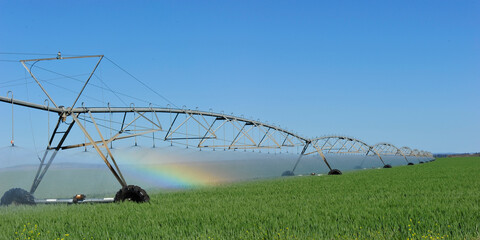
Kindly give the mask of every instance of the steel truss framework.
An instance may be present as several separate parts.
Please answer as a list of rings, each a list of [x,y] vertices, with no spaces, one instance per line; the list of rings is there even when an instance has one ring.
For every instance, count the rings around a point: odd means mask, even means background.
[[[354,138],[342,136],[326,136],[312,139],[305,145],[304,150],[295,165],[292,172],[294,172],[302,156],[305,155],[318,154],[322,159],[328,168],[332,171],[332,168],[327,160],[325,154],[331,154],[329,153],[340,154],[358,154],[373,155],[377,156],[379,161],[384,165],[385,165],[382,158],[377,151],[363,141]]]
[[[404,152],[403,151],[392,144],[383,142],[381,143],[374,144],[372,148],[378,153],[382,155],[383,155],[402,156],[408,164],[409,162]]]
[[[400,149],[404,154],[405,156],[418,157],[422,157],[433,158],[433,154],[429,152],[423,151],[416,149],[412,149],[408,147],[401,147]]]
[[[155,148],[155,140],[169,143],[173,145],[180,145],[202,149],[219,150],[267,151],[299,153],[299,157],[293,168],[292,173],[304,155],[318,154],[330,170],[332,169],[325,155],[330,153],[361,154],[376,156],[381,163],[385,165],[381,155],[402,155],[406,160],[406,156],[427,157],[433,156],[429,153],[404,147],[399,149],[390,144],[382,143],[372,146],[355,138],[340,136],[329,136],[310,139],[280,127],[262,122],[232,115],[188,109],[148,107],[136,107],[132,104],[128,107],[95,107],[75,106],[104,55],[26,60],[20,61],[54,106],[43,105],[0,96],[0,101],[45,111],[57,113],[58,119],[38,168],[36,175],[30,190],[31,195],[35,192],[58,152],[67,149],[93,147],[123,188],[128,185],[120,170],[110,149],[115,141],[131,138],[135,139],[136,146],[138,137],[148,137],[152,139]],[[25,63],[31,61],[44,61],[83,58],[89,57],[99,59],[72,105],[68,107],[58,106]],[[72,144],[65,144],[65,140],[76,124],[85,136],[85,141]],[[105,129],[111,133],[106,135]],[[105,115],[109,117],[107,121]]]

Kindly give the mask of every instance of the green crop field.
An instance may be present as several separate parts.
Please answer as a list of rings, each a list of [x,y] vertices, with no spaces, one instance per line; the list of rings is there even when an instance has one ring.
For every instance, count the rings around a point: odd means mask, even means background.
[[[152,201],[146,204],[124,203],[116,204],[76,205],[10,206],[0,208],[0,239],[425,239],[480,239],[480,157],[467,157],[463,158],[446,158],[420,165],[350,172],[340,176],[315,176],[293,177],[247,182],[176,192],[150,194]]]

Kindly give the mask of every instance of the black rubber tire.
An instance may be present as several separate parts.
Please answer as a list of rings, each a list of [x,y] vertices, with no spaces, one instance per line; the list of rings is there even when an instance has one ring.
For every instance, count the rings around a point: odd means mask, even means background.
[[[406,165],[414,165],[414,163],[410,162]]]
[[[0,205],[8,205],[12,204],[19,205],[35,205],[35,203],[34,196],[27,191],[23,189],[19,188],[13,188],[5,192],[0,201]]]
[[[127,185],[129,186],[122,187],[116,194],[114,200],[114,202],[132,201],[133,202],[140,203],[149,202],[150,198],[148,194],[147,194],[145,190],[138,186],[132,185]]]
[[[425,162],[421,161],[418,163],[422,164]]]
[[[292,171],[286,170],[288,171],[284,171],[281,176],[294,176],[294,173]]]
[[[338,169],[333,169],[329,171],[328,174],[329,175],[342,175],[342,172]]]
[[[391,168],[393,167],[389,164],[387,164],[382,167],[384,168]]]

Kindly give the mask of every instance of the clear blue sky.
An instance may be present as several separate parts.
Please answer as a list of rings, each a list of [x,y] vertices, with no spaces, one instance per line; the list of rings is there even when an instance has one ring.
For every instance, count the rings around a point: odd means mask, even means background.
[[[81,54],[105,54],[179,106],[185,105],[191,108],[222,110],[275,123],[310,137],[332,134],[340,134],[357,137],[371,144],[386,141],[399,146],[409,146],[434,152],[469,152],[480,151],[480,1],[272,1],[0,1],[0,52],[17,52]],[[10,132],[10,106],[0,103],[0,146],[8,146]],[[25,76],[20,63],[0,62],[0,83]],[[32,136],[28,129],[18,130],[18,138]],[[0,59],[19,59],[23,56],[0,55]],[[113,84],[121,84],[130,78],[117,78]],[[0,87],[0,93],[3,97],[9,89]],[[158,99],[158,104],[166,104],[162,99]]]

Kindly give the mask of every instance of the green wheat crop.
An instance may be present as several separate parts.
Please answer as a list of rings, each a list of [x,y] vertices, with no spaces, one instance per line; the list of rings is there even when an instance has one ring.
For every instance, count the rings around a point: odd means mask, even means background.
[[[480,157],[438,159],[434,162],[418,165],[350,172],[340,176],[316,176],[290,177],[232,184],[222,186],[175,192],[151,194],[152,201],[146,204],[124,203],[117,204],[13,206],[0,207],[0,239],[480,239]]]

